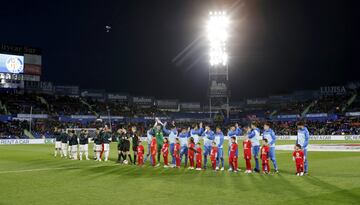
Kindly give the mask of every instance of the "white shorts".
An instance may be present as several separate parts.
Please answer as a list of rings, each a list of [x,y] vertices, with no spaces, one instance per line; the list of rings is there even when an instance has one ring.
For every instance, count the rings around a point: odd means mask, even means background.
[[[56,141],[55,144],[55,148],[57,149],[61,149],[62,148],[62,144],[61,141]]]
[[[71,151],[74,152],[76,152],[78,148],[78,146],[76,145],[72,145],[71,147]]]
[[[61,146],[62,151],[63,150],[67,150],[67,143],[62,143]]]
[[[101,151],[102,149],[102,145],[96,145],[96,151]]]
[[[86,145],[79,145],[79,148],[80,152],[88,151],[88,144],[84,144]]]
[[[110,147],[109,144],[105,143],[104,146],[104,151],[109,151]]]

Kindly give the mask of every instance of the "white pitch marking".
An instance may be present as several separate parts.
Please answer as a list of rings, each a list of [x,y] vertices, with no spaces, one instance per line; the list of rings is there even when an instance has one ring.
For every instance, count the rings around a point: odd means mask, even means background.
[[[79,169],[81,168],[74,167],[70,167],[64,168],[66,167],[62,167],[58,168],[42,168],[36,169],[20,170],[14,170],[4,171],[0,171],[0,174],[15,173],[29,172],[40,171],[45,171],[58,170],[75,169]],[[119,166],[117,164],[111,165],[113,164],[108,164],[104,166],[99,165],[101,166],[90,166],[85,168],[107,167]]]
[[[71,169],[75,169],[73,168],[44,168],[42,169],[34,169],[22,170],[18,170],[4,171],[0,171],[0,174],[15,173],[29,172],[40,171],[45,171],[56,170]]]

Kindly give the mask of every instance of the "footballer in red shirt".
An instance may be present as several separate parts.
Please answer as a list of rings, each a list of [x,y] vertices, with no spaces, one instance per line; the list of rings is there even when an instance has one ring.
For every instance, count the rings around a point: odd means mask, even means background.
[[[303,150],[301,149],[301,145],[299,144],[298,143],[295,147],[295,149],[293,153],[293,160],[295,161],[296,165],[297,172],[297,176],[303,176],[304,172],[304,162],[305,158]]]
[[[190,163],[190,167],[187,169],[194,169],[195,165],[194,163],[195,153],[196,152],[195,147],[194,139],[195,138],[191,137],[189,139],[188,151],[188,155]]]
[[[168,162],[169,146],[168,139],[166,138],[164,138],[164,141],[161,151],[163,155],[164,163],[164,168],[168,168],[169,167]]]
[[[236,142],[236,137],[231,137],[231,141],[229,157],[229,164],[232,171],[233,169],[233,172],[237,172],[238,170],[238,144]]]
[[[260,151],[261,155],[262,165],[262,170],[264,174],[268,174],[270,172],[269,159],[269,155],[268,157],[270,149],[268,145],[268,141],[267,139],[263,139],[263,146],[262,146]]]
[[[176,142],[174,148],[174,153],[176,164],[176,168],[180,168],[181,164],[180,154],[180,150],[181,150],[179,138],[176,138]]]
[[[202,164],[202,153],[201,144],[199,141],[196,146],[196,170],[201,170]]]
[[[251,162],[251,141],[246,137],[243,142],[244,157],[246,164],[246,169],[245,173],[252,173]]]
[[[212,163],[212,166],[213,170],[216,170],[216,164],[218,152],[218,148],[215,141],[213,142],[212,143],[212,148],[210,154],[210,159]]]
[[[156,138],[157,137],[153,136],[150,144],[150,151],[152,162],[152,166],[155,166],[156,164],[156,155],[157,147]]]
[[[144,161],[144,149],[143,145],[142,145],[140,140],[139,139],[137,150],[138,165],[141,166],[143,165]]]

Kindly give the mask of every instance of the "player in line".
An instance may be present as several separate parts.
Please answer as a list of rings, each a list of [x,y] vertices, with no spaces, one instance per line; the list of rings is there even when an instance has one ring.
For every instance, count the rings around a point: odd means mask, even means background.
[[[185,156],[185,165],[183,166],[187,167],[188,159],[188,139],[190,136],[189,131],[191,130],[184,128],[183,128],[181,132],[179,134],[178,138],[180,142],[181,149],[180,154],[180,161],[182,161],[184,154]]]
[[[61,134],[61,149],[63,154],[61,155],[65,158],[67,158],[68,148],[68,141],[69,137],[65,129],[62,129]]]
[[[278,169],[276,161],[275,153],[275,149],[276,137],[275,133],[270,127],[270,123],[268,122],[267,121],[264,125],[263,137],[264,141],[266,139],[268,143],[269,147],[270,145],[269,152],[269,157],[270,159],[273,163],[274,168],[276,173],[280,172],[278,170]]]
[[[238,124],[239,123],[235,123],[235,125],[230,127],[230,129],[228,131],[227,135],[229,139],[228,140],[228,155],[230,158],[230,151],[232,142],[231,141],[231,137],[235,137],[235,141],[237,144],[238,137],[242,135],[242,131]],[[232,169],[230,166],[229,171],[232,171]]]
[[[214,141],[215,141],[218,148],[218,151],[216,163],[216,168],[217,172],[219,170],[223,171],[224,169],[224,157],[223,150],[224,136],[223,132],[222,132],[220,127],[216,127],[216,131],[214,135]],[[220,164],[220,160],[221,162],[221,169],[219,168]]]
[[[163,125],[159,119],[157,118],[156,117],[156,122],[154,127],[151,131],[150,133],[151,135],[156,137],[157,149],[157,158],[158,164],[156,165],[157,167],[160,166],[161,152],[161,151],[163,144],[164,135],[162,127]]]
[[[96,161],[101,161],[100,152],[101,154],[102,148],[102,141],[100,133],[101,132],[99,128],[97,128],[95,132],[96,135],[95,136],[93,139],[93,142],[95,146],[95,151]]]
[[[150,156],[150,163],[152,162],[150,149],[151,143],[153,136],[151,133],[152,129],[151,127],[147,132],[147,153],[145,158],[144,161],[145,162],[147,161]],[[157,123],[155,123],[154,126],[155,127]]]
[[[63,156],[63,153],[61,148],[62,144],[61,140],[62,138],[62,136],[59,129],[56,126],[54,129],[55,145],[54,157],[57,157],[57,154],[60,154],[62,159]]]
[[[112,139],[111,135],[111,131],[106,125],[101,133],[102,146],[102,150],[104,154],[104,160],[105,162],[109,160],[108,159],[110,151],[110,147],[111,137]],[[100,160],[102,156],[100,152]]]
[[[204,142],[204,150],[203,154],[204,158],[204,163],[203,168],[206,169],[207,167],[207,156],[210,156],[211,151],[212,147],[212,143],[214,139],[214,132],[212,131],[211,130],[209,125],[207,125],[205,126],[205,130],[202,134],[202,135]]]
[[[260,149],[260,139],[261,141],[260,131],[255,122],[252,122],[250,126],[251,129],[250,130],[248,126],[247,128],[248,134],[248,138],[250,139],[252,146],[252,152],[255,162],[255,167],[254,171],[256,172],[260,172],[259,165],[259,161],[258,157]]]
[[[167,123],[164,124],[163,129],[164,132],[167,137],[168,135],[169,146],[170,152],[171,158],[172,156],[171,166],[174,167],[175,167],[175,158],[174,151],[175,143],[178,133],[177,129],[175,125],[175,122],[173,121],[170,127],[171,127],[170,130],[166,129],[166,125]]]
[[[191,136],[194,140],[195,145],[196,144],[200,141],[200,137],[204,130],[203,128],[203,124],[201,121],[198,126],[198,124],[195,124],[193,125],[193,129],[190,130],[190,138]]]
[[[69,146],[71,147],[70,151],[71,149],[71,159],[73,160],[77,160],[78,158],[78,152],[77,154],[78,148],[78,139],[74,132],[74,130],[71,130],[69,133]]]
[[[299,144],[301,147],[303,151],[304,155],[304,175],[307,175],[308,173],[308,159],[307,152],[309,141],[309,132],[307,128],[305,127],[305,123],[301,121],[297,123],[297,129],[298,127],[297,136],[296,144]]]
[[[87,131],[83,129],[80,134],[79,141],[79,159],[81,160],[83,159],[83,155],[85,155],[85,159],[88,160],[89,160],[88,153],[88,142],[89,138],[88,131]]]

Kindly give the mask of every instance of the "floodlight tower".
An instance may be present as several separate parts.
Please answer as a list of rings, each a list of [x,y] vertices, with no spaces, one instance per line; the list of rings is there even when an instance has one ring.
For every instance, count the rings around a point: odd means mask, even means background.
[[[229,20],[225,12],[221,11],[215,11],[209,13],[209,18],[207,24],[207,35],[209,46],[209,87],[208,94],[209,100],[210,118],[212,117],[210,112],[226,109],[226,114],[229,118],[229,103],[230,93],[229,88],[228,65],[228,55],[227,48],[228,32]]]

